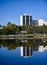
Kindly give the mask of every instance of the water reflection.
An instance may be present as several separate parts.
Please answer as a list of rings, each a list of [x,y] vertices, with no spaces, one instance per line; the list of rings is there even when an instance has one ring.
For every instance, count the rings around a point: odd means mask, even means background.
[[[21,56],[25,58],[31,57],[33,55],[33,51],[44,52],[46,49],[47,51],[47,46],[44,46],[42,45],[35,48],[33,47],[27,47],[21,46],[20,49]]]
[[[22,46],[20,47],[21,51],[21,56],[25,58],[31,57],[32,55],[32,48],[30,47],[24,47]]]
[[[47,46],[43,47],[45,46],[39,46],[39,47],[38,51],[41,52],[45,52],[43,51],[47,50]]]
[[[44,43],[40,40],[0,40],[0,48],[5,47],[10,51],[11,50],[17,49],[15,48],[20,47],[20,50],[21,56],[25,58],[25,57],[28,58],[26,57],[31,57],[33,55],[33,51],[44,52],[46,49],[47,51],[47,42]]]
[[[1,59],[0,65],[47,65],[47,42],[43,43],[42,41],[38,40],[34,41],[36,40],[32,41],[34,40],[27,40],[27,42],[20,42],[23,40],[0,40],[0,61]],[[46,51],[45,52],[45,50],[46,50]]]
[[[39,46],[39,51],[42,49],[44,50],[45,49],[47,49],[47,48],[45,48],[45,45],[47,47],[47,42],[44,43],[40,40],[24,40],[26,41],[22,40],[0,40],[0,48],[3,47],[7,47],[8,50],[12,50],[17,48],[15,47],[19,47],[19,46],[24,48],[24,47],[28,49],[30,49],[31,48],[32,49],[33,47],[34,51],[36,49],[37,50]],[[29,48],[28,48],[28,47],[29,47]],[[41,48],[41,49],[40,49],[40,48]]]

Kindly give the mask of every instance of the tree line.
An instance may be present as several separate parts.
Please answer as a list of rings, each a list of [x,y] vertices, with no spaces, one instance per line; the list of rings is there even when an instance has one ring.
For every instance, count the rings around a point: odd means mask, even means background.
[[[31,33],[35,34],[33,33],[43,33],[41,34],[46,33],[47,35],[47,26],[43,25],[44,26],[34,26],[30,25],[24,26],[18,26],[14,24],[13,24],[10,22],[8,22],[7,25],[1,26],[3,25],[0,25],[0,35],[2,35],[7,34],[5,35],[10,34],[15,34],[20,32],[21,31],[27,31],[27,33],[31,34]],[[1,28],[2,27],[2,30]]]

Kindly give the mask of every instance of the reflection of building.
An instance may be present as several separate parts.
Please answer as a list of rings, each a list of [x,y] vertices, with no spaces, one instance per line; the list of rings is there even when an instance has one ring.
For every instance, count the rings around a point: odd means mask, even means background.
[[[21,47],[21,56],[26,58],[27,57],[33,56],[32,55],[32,48],[30,47]]]
[[[20,16],[20,24],[21,26],[26,25],[32,25],[33,24],[32,20],[32,16],[27,14],[23,14],[25,15]]]
[[[45,52],[43,51],[47,50],[47,46],[43,47],[45,46],[39,46],[39,47],[38,51],[41,52]]]
[[[38,51],[40,52],[44,52],[45,50],[43,46],[39,46],[39,47]]]
[[[47,46],[45,46],[45,50],[47,50]]]

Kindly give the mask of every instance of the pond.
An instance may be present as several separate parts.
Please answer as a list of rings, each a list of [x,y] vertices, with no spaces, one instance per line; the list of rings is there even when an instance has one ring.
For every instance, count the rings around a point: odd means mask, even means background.
[[[39,41],[25,40],[0,40],[0,65],[47,65],[47,42],[43,43],[43,42],[39,40]],[[25,42],[24,43],[24,41],[25,41]]]

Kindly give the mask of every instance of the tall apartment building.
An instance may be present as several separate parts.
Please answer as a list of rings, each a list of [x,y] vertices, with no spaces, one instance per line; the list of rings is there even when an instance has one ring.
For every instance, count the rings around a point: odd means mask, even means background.
[[[25,15],[20,16],[20,25],[22,26],[26,25],[24,26],[29,25],[33,25],[32,16],[27,14],[23,14]]]

